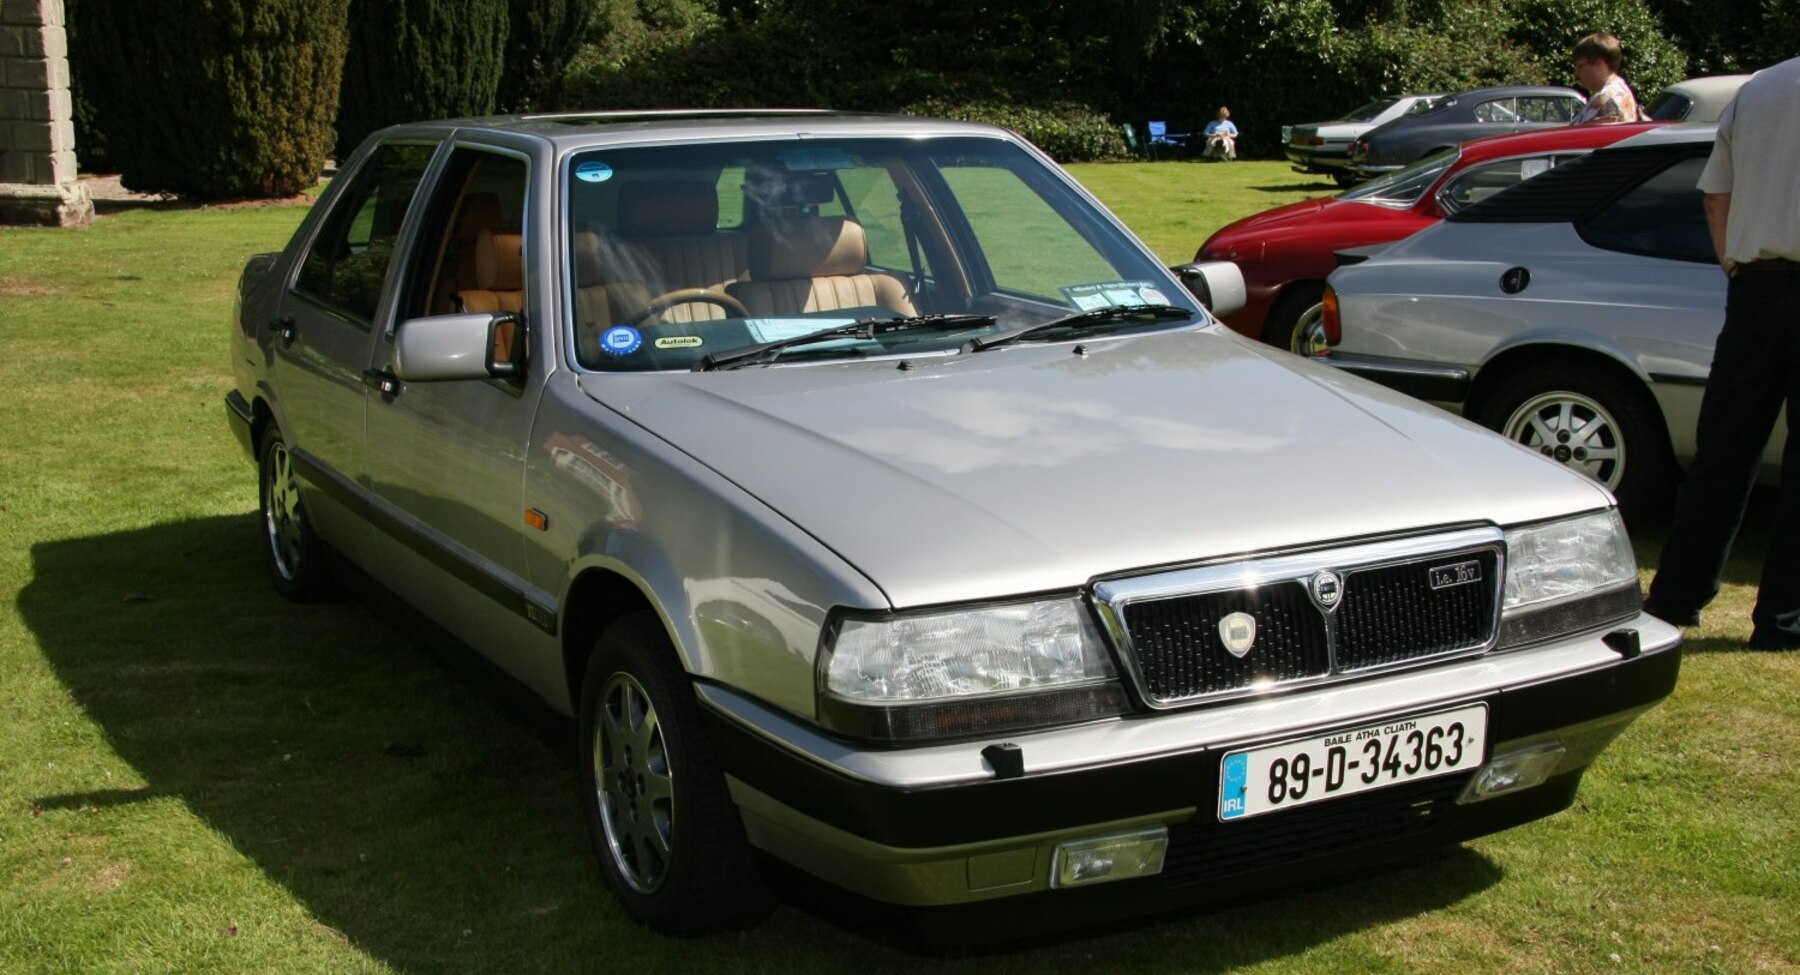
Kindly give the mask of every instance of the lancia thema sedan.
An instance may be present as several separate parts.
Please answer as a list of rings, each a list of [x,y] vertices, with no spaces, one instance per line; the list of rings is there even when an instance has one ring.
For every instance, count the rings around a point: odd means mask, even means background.
[[[1241,302],[1242,280],[1230,264],[1167,269],[1045,156],[1005,130],[959,123],[818,113],[582,114],[416,124],[380,131],[356,152],[283,252],[252,259],[240,282],[227,413],[260,470],[261,534],[276,589],[301,601],[322,594],[347,559],[576,720],[587,824],[604,877],[628,910],[661,931],[705,931],[756,920],[772,903],[759,867],[770,857],[880,902],[968,911],[974,902],[1172,904],[1278,886],[1455,842],[1565,809],[1594,756],[1677,679],[1680,633],[1641,614],[1637,569],[1613,500],[1593,482],[1410,398],[1235,336],[1205,309]]]

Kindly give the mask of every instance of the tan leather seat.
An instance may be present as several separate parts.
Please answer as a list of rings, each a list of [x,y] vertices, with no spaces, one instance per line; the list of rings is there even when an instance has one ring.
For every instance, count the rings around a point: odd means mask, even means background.
[[[599,337],[610,325],[619,320],[620,311],[612,306],[609,287],[604,281],[604,265],[600,236],[591,232],[577,232],[573,239],[573,261],[577,330],[581,358],[591,363],[601,356]]]
[[[719,211],[715,186],[702,181],[654,180],[621,186],[616,225],[617,253],[606,269],[609,284],[618,285],[612,298],[616,305],[634,310],[661,293],[697,288],[721,293],[727,284],[745,279],[747,268],[747,241],[743,233],[717,230]],[[690,303],[673,306],[659,317],[665,322],[707,321],[728,317],[727,312],[711,304]]]
[[[458,300],[464,312],[523,311],[522,235],[514,233],[497,233],[484,229],[476,240],[474,262],[475,287],[458,291]]]
[[[498,197],[491,193],[472,193],[462,200],[451,234],[444,266],[449,272],[440,274],[432,313],[447,313],[454,310],[454,301],[459,291],[478,288],[475,271],[475,253],[476,243],[482,231],[499,231],[502,227],[502,212]]]
[[[907,316],[917,313],[906,284],[898,276],[867,270],[868,252],[864,229],[857,221],[844,217],[795,216],[768,220],[753,229],[750,239],[749,281],[728,284],[726,292],[741,301],[754,316],[763,317],[871,306],[879,306]]]

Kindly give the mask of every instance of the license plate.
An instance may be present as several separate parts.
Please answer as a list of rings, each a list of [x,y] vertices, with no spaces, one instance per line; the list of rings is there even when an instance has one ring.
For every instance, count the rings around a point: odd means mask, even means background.
[[[1222,761],[1218,818],[1226,822],[1474,768],[1484,760],[1487,706],[1475,705],[1454,710],[1381,722],[1308,739],[1228,753]]]

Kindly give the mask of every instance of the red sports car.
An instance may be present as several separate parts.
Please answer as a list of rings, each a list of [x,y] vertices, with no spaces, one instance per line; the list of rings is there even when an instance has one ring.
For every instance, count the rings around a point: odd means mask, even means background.
[[[1248,298],[1244,307],[1221,317],[1232,329],[1271,344],[1304,353],[1316,329],[1325,280],[1338,263],[1336,252],[1394,241],[1407,236],[1457,210],[1560,163],[1663,123],[1643,123],[1556,128],[1476,140],[1428,157],[1404,169],[1356,187],[1337,196],[1293,203],[1236,221],[1213,234],[1199,249],[1195,261],[1231,260],[1241,268]]]

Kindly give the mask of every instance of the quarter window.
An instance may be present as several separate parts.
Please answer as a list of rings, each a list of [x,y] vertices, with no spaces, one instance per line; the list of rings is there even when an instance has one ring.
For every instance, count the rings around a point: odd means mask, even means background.
[[[1711,264],[1716,260],[1705,220],[1701,193],[1695,185],[1707,157],[1697,156],[1679,160],[1624,194],[1596,215],[1576,225],[1582,237],[1594,247],[1669,259]]]
[[[335,205],[303,261],[296,283],[297,290],[366,323],[372,321],[404,217],[436,146],[414,144],[381,145],[355,174],[351,185]]]

